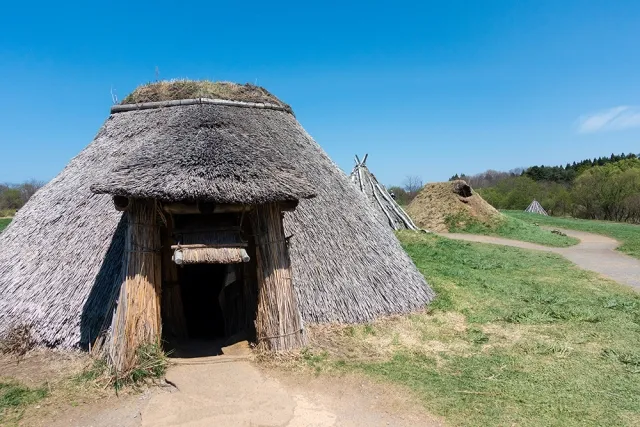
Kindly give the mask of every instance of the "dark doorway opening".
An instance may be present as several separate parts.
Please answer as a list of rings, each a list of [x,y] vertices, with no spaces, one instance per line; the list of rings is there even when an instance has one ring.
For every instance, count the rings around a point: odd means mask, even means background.
[[[179,268],[178,272],[181,288],[188,336],[192,339],[220,339],[225,337],[225,321],[219,297],[223,287],[226,265],[220,264],[195,264]]]
[[[168,342],[173,357],[186,358],[213,356],[223,354],[223,348],[241,341],[251,341],[255,334],[247,321],[248,310],[245,295],[244,266],[240,264],[192,264],[178,268],[178,278],[185,318],[187,336],[182,339],[174,339]]]
[[[255,244],[248,220],[243,221],[240,214],[214,214],[210,215],[175,215],[170,218],[169,225],[162,230],[163,240],[163,335],[166,350],[174,357],[185,358],[209,356],[222,354],[221,348],[245,341],[252,343],[256,338],[254,322],[257,308],[257,276]],[[231,264],[213,263],[196,263],[176,264],[173,256],[176,245],[220,245],[231,231],[241,238],[231,242],[243,241],[249,261]]]

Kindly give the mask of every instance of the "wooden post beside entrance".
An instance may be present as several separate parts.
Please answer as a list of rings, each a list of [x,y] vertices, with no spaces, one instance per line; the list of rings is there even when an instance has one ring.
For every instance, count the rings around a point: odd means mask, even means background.
[[[177,266],[172,260],[171,238],[170,237],[173,231],[173,221],[171,215],[166,215],[166,227],[161,234],[162,252],[162,273],[163,277],[162,308],[162,317],[166,334],[174,338],[181,339],[186,339],[188,335],[183,303],[181,293],[181,288],[178,281],[178,275]]]
[[[128,218],[128,227],[125,243],[124,280],[122,284],[114,317],[108,351],[110,360],[117,372],[125,372],[134,366],[137,348],[145,344],[159,344],[161,336],[161,319],[160,304],[161,282],[160,237],[157,221],[156,203],[152,200],[132,200],[127,212]]]
[[[257,206],[252,213],[251,217],[253,230],[255,235],[258,288],[258,306],[256,320],[256,326],[257,338],[260,345],[267,349],[277,351],[299,348],[305,344],[305,336],[296,296],[292,285],[289,253],[283,227],[281,207],[276,203]]]

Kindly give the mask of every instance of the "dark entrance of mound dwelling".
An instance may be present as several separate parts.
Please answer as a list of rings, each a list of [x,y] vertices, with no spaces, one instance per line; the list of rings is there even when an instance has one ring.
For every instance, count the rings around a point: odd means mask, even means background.
[[[255,322],[258,291],[255,258],[255,241],[251,227],[249,208],[243,206],[219,208],[205,205],[168,204],[164,206],[166,224],[160,230],[164,236],[163,255],[162,306],[163,334],[165,345],[175,357],[194,357],[221,354],[221,348],[245,340],[256,342]]]
[[[471,187],[464,181],[462,180],[458,180],[454,182],[453,187],[453,192],[464,198],[469,197],[471,197],[473,194]]]

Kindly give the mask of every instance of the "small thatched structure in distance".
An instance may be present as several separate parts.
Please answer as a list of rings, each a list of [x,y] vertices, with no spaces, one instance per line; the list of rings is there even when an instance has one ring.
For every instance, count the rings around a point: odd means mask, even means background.
[[[365,194],[378,214],[382,222],[388,225],[394,230],[400,230],[404,229],[415,230],[420,230],[413,222],[403,209],[398,205],[392,196],[370,171],[366,165],[368,154],[365,154],[362,161],[355,155],[355,166],[351,173],[350,177],[358,189]]]
[[[525,212],[534,213],[546,216],[548,216],[548,214],[540,204],[538,201],[534,199],[530,205],[525,209]]]
[[[421,309],[434,295],[389,228],[381,227],[373,206],[298,123],[290,108],[265,90],[254,86],[180,81],[145,85],[115,107],[93,141],[23,207],[0,238],[0,335],[15,324],[30,324],[36,344],[66,348],[92,346],[102,336],[107,348],[125,350],[124,360],[131,355],[131,346],[166,335],[182,337],[209,336],[224,337],[252,327],[255,340],[266,340],[274,350],[300,345],[304,338],[304,322],[364,322],[376,317]],[[290,313],[282,318],[273,316],[277,313]]]

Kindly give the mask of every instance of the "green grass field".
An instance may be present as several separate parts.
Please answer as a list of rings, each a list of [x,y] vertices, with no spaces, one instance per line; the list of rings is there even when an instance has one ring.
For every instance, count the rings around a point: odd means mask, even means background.
[[[579,242],[577,239],[552,233],[550,231],[544,230],[530,223],[511,216],[505,216],[503,220],[491,225],[487,225],[478,221],[475,221],[469,217],[449,217],[447,220],[450,232],[476,234],[494,236],[517,240],[555,247],[565,247],[577,244]]]
[[[25,408],[29,405],[33,404],[45,398],[48,394],[47,388],[30,388],[14,381],[4,381],[0,380],[0,425],[17,425]]]
[[[381,320],[365,325],[343,327],[324,340],[321,333],[313,335],[313,344],[304,354],[304,364],[318,371],[355,371],[404,386],[419,399],[430,413],[444,417],[448,425],[471,426],[611,426],[640,424],[640,295],[622,286],[577,268],[558,255],[498,246],[461,242],[435,236],[405,232],[398,234],[405,248],[438,295],[427,312]]]
[[[1,232],[8,226],[11,221],[11,218],[0,218],[0,232]]]
[[[622,245],[617,249],[636,258],[640,258],[640,225],[603,221],[587,220],[559,217],[545,216],[518,211],[503,211],[503,213],[512,218],[521,220],[530,224],[536,223],[545,226],[550,226],[594,233],[606,235],[619,241]]]

